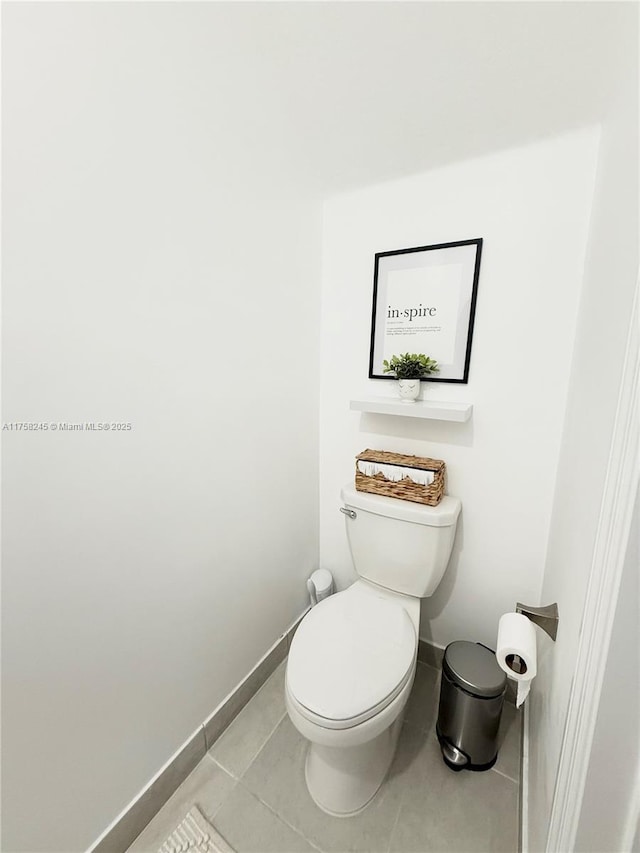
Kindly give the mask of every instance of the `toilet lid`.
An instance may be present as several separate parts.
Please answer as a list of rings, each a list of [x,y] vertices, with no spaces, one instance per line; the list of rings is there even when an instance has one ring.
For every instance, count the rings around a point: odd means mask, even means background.
[[[326,599],[313,608],[303,620],[293,638],[287,665],[287,688],[296,702],[314,716],[326,719],[328,727],[346,727],[361,722],[388,705],[402,689],[413,668],[416,649],[416,634],[411,619],[403,606],[380,598],[340,593]]]

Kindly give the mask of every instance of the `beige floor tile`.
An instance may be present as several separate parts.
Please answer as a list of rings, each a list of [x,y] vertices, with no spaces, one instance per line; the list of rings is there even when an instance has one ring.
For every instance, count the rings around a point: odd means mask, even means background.
[[[309,795],[304,775],[307,744],[286,716],[243,778],[243,783],[256,795],[306,838],[326,853],[356,851],[375,853],[387,850],[392,829],[400,807],[401,792],[398,786],[384,786],[364,812],[360,815],[348,818],[331,817],[318,808]]]
[[[313,853],[317,853],[299,833],[286,824],[265,805],[252,795],[240,782],[217,814],[214,824],[216,828],[237,853]]]
[[[493,770],[481,772],[464,771],[454,772],[444,764],[438,742],[432,733],[409,732],[403,744],[403,754],[398,756],[403,793],[402,806],[391,838],[390,853],[463,853],[467,851],[499,853],[516,853],[518,846],[518,786],[511,780]]]
[[[478,773],[467,771],[455,773],[444,764],[435,731],[439,694],[439,671],[420,663],[406,712],[397,753],[383,788],[360,816],[340,819],[325,814],[311,800],[303,773],[308,745],[289,720],[284,705],[285,660],[214,745],[203,760],[134,843],[128,853],[152,853],[195,803],[238,853],[428,853],[463,853],[467,851],[513,853],[518,849],[518,787],[520,756],[521,712],[505,704],[501,729],[499,758],[494,770]]]
[[[276,669],[270,677],[210,749],[208,754],[226,770],[239,779],[242,776],[286,713],[284,701],[284,683],[286,659]]]
[[[498,756],[494,769],[516,782],[519,783],[521,756],[521,744],[523,711],[508,703],[504,704],[498,740],[499,747]]]
[[[128,849],[127,853],[156,853],[158,848],[195,804],[204,816],[212,823],[216,814],[237,783],[234,779],[214,762],[208,755],[202,760]]]
[[[396,753],[385,784],[396,788],[404,799],[405,790],[419,778],[420,764],[423,760],[422,753],[427,742],[435,737],[435,732],[425,732],[406,723],[401,732]]]
[[[429,730],[435,726],[439,701],[440,675],[439,671],[427,665],[418,663],[413,687],[405,709],[404,716],[405,722],[423,731]]]

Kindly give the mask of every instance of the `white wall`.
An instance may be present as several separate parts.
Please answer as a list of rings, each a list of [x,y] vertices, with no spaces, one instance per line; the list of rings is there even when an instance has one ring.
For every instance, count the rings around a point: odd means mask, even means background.
[[[4,432],[3,671],[3,850],[77,851],[87,847],[276,640],[305,606],[304,579],[317,564],[317,449],[320,210],[306,196],[284,126],[275,121],[258,71],[215,19],[202,30],[192,15],[216,15],[213,4],[63,4],[17,4],[3,8],[3,173],[4,421],[132,422],[130,433]]]
[[[591,627],[582,623],[585,598],[593,557],[595,539],[611,443],[622,368],[638,268],[638,208],[637,49],[638,17],[637,6],[629,4],[623,11],[627,18],[626,29],[618,44],[619,83],[612,97],[609,113],[603,125],[593,209],[559,467],[541,602],[558,602],[560,621],[557,643],[544,643],[539,655],[538,675],[530,694],[530,850],[544,849],[577,652],[581,631]]]
[[[342,587],[354,580],[339,504],[339,487],[353,478],[354,456],[367,447],[443,458],[448,465],[448,492],[461,498],[463,510],[451,564],[436,594],[423,604],[422,636],[439,645],[466,638],[494,645],[499,615],[513,608],[517,600],[538,603],[559,449],[595,168],[598,131],[589,129],[563,137],[434,171],[412,178],[333,198],[325,204],[322,297],[320,475],[321,564],[335,573]],[[391,381],[367,379],[374,252],[477,237],[484,237],[469,384],[423,383],[427,398],[468,401],[475,405],[471,422],[461,425],[350,412],[349,399],[361,393],[397,393]]]

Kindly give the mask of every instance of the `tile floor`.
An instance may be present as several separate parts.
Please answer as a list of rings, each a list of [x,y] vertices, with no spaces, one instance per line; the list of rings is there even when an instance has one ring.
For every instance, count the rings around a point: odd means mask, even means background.
[[[396,756],[387,780],[373,802],[361,815],[351,818],[332,818],[317,808],[309,796],[304,779],[306,743],[287,718],[283,697],[285,660],[211,748],[209,752],[131,846],[128,853],[153,853],[194,803],[238,853],[348,853],[461,853],[465,851],[518,852],[518,835],[521,714],[511,705],[505,705],[498,761],[491,771],[454,773],[444,765],[435,733],[440,672],[420,662],[408,706]]]

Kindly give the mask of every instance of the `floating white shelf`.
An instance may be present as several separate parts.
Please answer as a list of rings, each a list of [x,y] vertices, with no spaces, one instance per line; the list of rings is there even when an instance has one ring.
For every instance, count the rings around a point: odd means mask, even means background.
[[[420,400],[410,403],[405,403],[396,398],[383,396],[372,396],[364,398],[350,400],[350,409],[358,411],[380,414],[388,414],[416,418],[440,420],[455,422],[466,422],[471,416],[473,405],[468,403],[445,402],[426,400]]]

